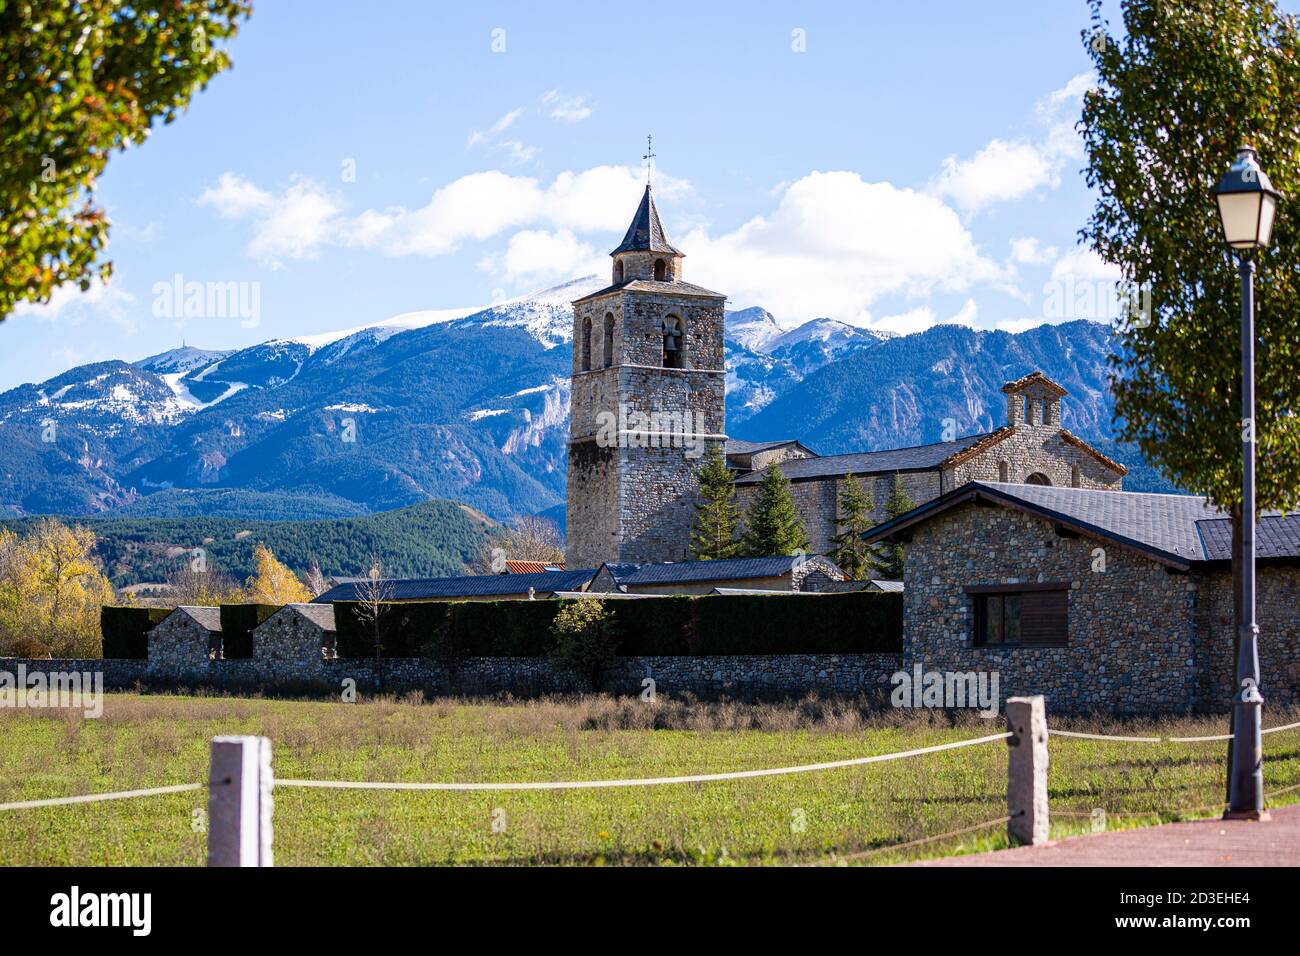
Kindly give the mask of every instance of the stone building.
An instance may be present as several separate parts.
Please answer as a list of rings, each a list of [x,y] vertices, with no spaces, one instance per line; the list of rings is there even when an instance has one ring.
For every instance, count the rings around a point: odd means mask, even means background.
[[[623,241],[612,251],[612,284],[575,301],[566,519],[568,568],[596,568],[603,564],[642,564],[686,560],[698,496],[698,470],[710,448],[721,445],[736,476],[737,505],[747,511],[765,469],[776,466],[788,477],[814,553],[829,553],[840,520],[839,489],[846,473],[867,481],[880,521],[896,475],[914,502],[925,503],[966,482],[980,480],[1119,490],[1126,469],[1062,428],[1061,402],[1067,391],[1038,371],[1006,384],[1007,423],[995,431],[929,445],[823,457],[795,439],[760,442],[727,439],[725,433],[724,296],[683,280],[683,253],[669,242],[648,184]]]
[[[329,655],[338,645],[333,604],[300,604],[286,604],[253,631],[253,656],[255,660],[273,668],[277,665],[293,665]]]
[[[921,505],[969,481],[995,481],[1120,491],[1126,469],[1061,427],[1062,400],[1067,391],[1038,371],[1003,386],[1007,399],[1007,424],[996,430],[941,443],[872,452],[819,456],[796,441],[758,443],[727,441],[727,461],[736,471],[737,506],[747,509],[767,467],[778,466],[791,483],[791,492],[808,532],[810,551],[828,553],[841,516],[839,502],[844,476],[848,473],[861,481],[875,503],[875,521],[884,521],[886,503],[898,475],[913,502]]]
[[[1054,712],[1176,712],[1226,709],[1234,688],[1230,519],[1198,497],[971,481],[869,532],[867,541],[905,543],[907,555],[904,578],[904,668],[943,672],[997,672],[1002,697],[1043,693]],[[1267,703],[1282,706],[1300,704],[1300,519],[1272,514],[1260,518],[1258,541],[1261,688]]]
[[[202,606],[180,606],[147,633],[147,652],[151,667],[164,671],[184,671],[206,665],[212,656],[220,656],[222,645],[222,634],[219,608]]]
[[[612,252],[612,284],[575,301],[567,503],[566,566],[595,568],[604,562],[662,562],[685,558],[698,487],[698,470],[710,447],[724,443],[723,295],[683,281],[682,254],[668,241],[648,185],[622,243]]]

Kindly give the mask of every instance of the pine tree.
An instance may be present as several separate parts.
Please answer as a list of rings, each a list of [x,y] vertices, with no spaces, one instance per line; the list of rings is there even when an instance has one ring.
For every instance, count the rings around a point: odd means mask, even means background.
[[[765,556],[788,555],[806,551],[808,547],[807,535],[790,493],[788,481],[778,466],[771,466],[765,471],[759,484],[757,493],[749,511],[743,549],[748,556]]]
[[[839,509],[842,515],[836,524],[841,530],[831,538],[834,545],[833,559],[851,580],[860,580],[866,578],[870,565],[871,548],[863,542],[863,534],[873,526],[874,500],[861,481],[850,474],[846,474],[841,489],[839,500]]]
[[[900,544],[881,545],[870,560],[870,566],[886,580],[902,580],[904,567],[904,547]],[[896,473],[891,491],[885,505],[885,521],[891,520],[917,507],[906,491],[901,475]]]
[[[737,536],[740,514],[734,502],[733,477],[719,448],[715,445],[710,451],[699,474],[701,503],[697,504],[695,522],[690,538],[691,554],[697,560],[723,559],[738,556],[741,546]]]

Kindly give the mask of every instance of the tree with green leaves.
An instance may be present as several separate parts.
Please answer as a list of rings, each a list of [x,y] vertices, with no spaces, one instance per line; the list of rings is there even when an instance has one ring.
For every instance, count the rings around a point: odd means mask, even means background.
[[[866,578],[870,569],[871,548],[863,542],[863,535],[873,526],[874,500],[861,481],[850,474],[846,474],[841,485],[839,500],[840,517],[837,522],[838,532],[831,539],[834,545],[833,560],[851,580],[862,580]]]
[[[772,465],[764,471],[748,513],[743,548],[747,557],[789,555],[806,552],[808,548],[807,534],[790,492],[789,482],[778,466]]]
[[[1125,38],[1111,38],[1093,0],[1093,28],[1084,37],[1097,71],[1098,86],[1086,95],[1081,126],[1088,154],[1087,180],[1097,194],[1095,210],[1081,235],[1104,261],[1117,267],[1126,286],[1151,290],[1151,311],[1121,318],[1112,363],[1116,421],[1122,440],[1136,442],[1144,457],[1171,481],[1238,515],[1241,506],[1240,293],[1237,267],[1223,239],[1211,191],[1244,142],[1255,147],[1275,186],[1288,196],[1300,196],[1300,130],[1293,111],[1300,98],[1300,35],[1297,21],[1266,0],[1221,4],[1204,0],[1127,0],[1123,5]],[[1257,491],[1259,508],[1294,509],[1300,500],[1300,322],[1300,221],[1283,202],[1274,231],[1274,246],[1260,255],[1257,279],[1256,437],[1258,460]]]
[[[209,80],[231,64],[223,47],[236,33],[238,20],[251,14],[251,0],[136,0],[126,3],[55,0],[0,0],[0,67],[5,89],[0,108],[0,209],[5,210],[0,235],[0,321],[21,301],[46,302],[55,288],[74,282],[85,292],[96,278],[107,280],[112,264],[96,262],[107,244],[109,221],[93,200],[93,190],[111,154],[146,140],[156,119],[169,124]]]
[[[1212,190],[1242,144],[1254,146],[1275,187],[1288,197],[1300,196],[1300,131],[1293,108],[1300,99],[1300,22],[1268,0],[1222,4],[1205,0],[1124,0],[1122,39],[1112,36],[1098,0],[1091,0],[1092,24],[1083,38],[1097,73],[1097,86],[1085,98],[1080,127],[1088,154],[1087,179],[1098,199],[1082,237],[1103,261],[1117,267],[1126,287],[1150,290],[1150,308],[1119,321],[1112,384],[1119,438],[1136,443],[1147,461],[1178,486],[1204,495],[1232,517],[1234,622],[1241,625],[1242,441],[1253,430],[1257,460],[1256,503],[1259,509],[1294,510],[1300,499],[1300,313],[1300,218],[1282,202],[1269,249],[1258,255],[1254,423],[1240,421],[1240,291],[1236,265],[1223,239]]]
[[[709,560],[735,557],[740,552],[741,544],[737,538],[740,514],[734,500],[733,477],[719,448],[716,444],[709,452],[699,473],[700,501],[696,507],[695,521],[690,540],[692,557],[697,560]]]
[[[900,544],[880,544],[869,560],[870,567],[886,580],[902,580],[904,571],[904,547]],[[896,472],[890,493],[885,502],[885,521],[889,521],[915,508],[916,504],[907,492],[901,474]]]

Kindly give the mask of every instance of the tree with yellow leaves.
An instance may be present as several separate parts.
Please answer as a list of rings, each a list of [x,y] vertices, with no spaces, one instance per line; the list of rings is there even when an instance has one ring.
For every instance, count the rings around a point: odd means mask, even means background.
[[[247,580],[245,589],[249,602],[277,605],[311,602],[312,594],[292,570],[278,560],[270,548],[260,543],[254,549],[255,574]]]
[[[0,531],[0,653],[62,657],[101,657],[99,614],[102,605],[114,602],[114,589],[102,573],[94,553],[96,536],[84,526],[69,528],[54,518],[42,519],[27,535],[21,538],[9,531]]]

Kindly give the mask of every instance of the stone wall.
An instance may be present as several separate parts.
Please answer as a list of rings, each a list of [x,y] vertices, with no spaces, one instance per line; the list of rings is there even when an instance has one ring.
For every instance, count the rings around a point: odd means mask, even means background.
[[[827,694],[889,694],[891,676],[902,667],[902,654],[845,654],[841,655],[807,655],[634,657],[620,658],[604,683],[607,690],[619,693],[641,693],[649,677],[659,694],[746,697],[800,696],[816,692]],[[105,689],[128,690],[140,686],[153,689],[182,687],[293,693],[340,694],[351,680],[360,691],[375,690],[375,661],[368,659],[315,660],[295,661],[278,658],[208,661],[189,667],[152,668],[147,660],[0,660],[0,670],[14,672],[21,662],[29,673],[76,670],[104,673]],[[452,672],[434,660],[419,658],[396,658],[383,661],[384,689],[391,692],[423,691],[427,694],[530,694],[585,691],[584,681],[555,668],[548,658],[469,658]]]
[[[1058,424],[1022,424],[1016,426],[1014,433],[960,464],[945,469],[943,491],[949,491],[973,480],[1023,483],[1032,474],[1038,473],[1046,476],[1054,487],[1075,487],[1077,469],[1077,487],[1105,490],[1122,490],[1122,476],[1104,464],[1093,455],[1063,438]],[[1001,477],[1004,468],[1007,478]]]
[[[1260,628],[1259,649],[1261,688],[1266,707],[1300,705],[1300,567],[1260,566],[1257,570],[1257,622]],[[1226,707],[1236,691],[1232,583],[1231,570],[1226,570],[1195,575],[1198,582],[1198,599],[1196,613],[1199,670],[1198,697],[1208,707]]]
[[[1194,616],[1197,586],[1194,576],[1170,573],[1161,564],[1109,543],[1105,548],[1105,571],[1095,570],[1097,539],[1057,537],[1051,523],[1019,512],[964,505],[919,526],[906,550],[904,647],[907,668],[919,663],[925,670],[998,672],[1001,697],[1044,694],[1050,713],[1101,711],[1119,713],[1182,713],[1197,706],[1196,640]],[[1065,647],[980,647],[973,644],[973,604],[965,586],[1060,582],[1068,586],[1068,641]]]
[[[724,307],[720,299],[683,293],[671,282],[662,282],[662,292],[618,291],[575,303],[575,331],[568,473],[566,561],[569,567],[597,567],[603,561],[646,562],[681,560],[686,556],[701,463],[711,447],[723,443],[725,430],[725,393],[722,335]],[[662,322],[668,315],[678,318],[684,326],[683,369],[663,368]],[[669,421],[650,428],[669,432],[667,439],[627,434],[646,428],[637,415],[660,417]],[[602,344],[591,351],[591,371],[583,371],[581,341],[587,325]],[[604,366],[603,332],[606,315],[614,319],[612,366]],[[618,430],[611,434],[611,416]]]
[[[213,646],[220,643],[220,633],[209,631],[184,612],[175,611],[162,622],[147,633],[147,656],[155,668],[166,668],[182,670],[201,665],[206,667]]]

